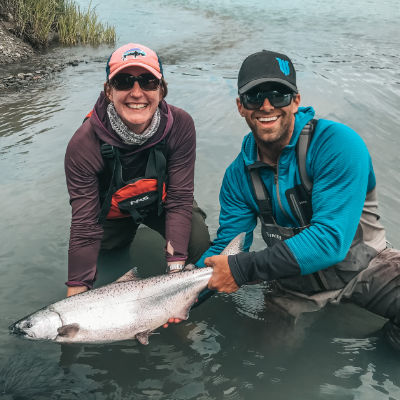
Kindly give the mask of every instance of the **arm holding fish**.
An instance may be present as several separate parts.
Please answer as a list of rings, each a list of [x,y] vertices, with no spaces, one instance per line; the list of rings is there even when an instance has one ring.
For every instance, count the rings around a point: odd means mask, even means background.
[[[180,133],[174,135],[174,139],[176,138],[171,145],[170,154],[168,160],[168,181],[167,198],[165,206],[166,218],[166,255],[168,267],[167,266],[168,273],[178,273],[183,270],[187,256],[187,252],[190,235],[192,214],[194,185],[194,173],[196,145],[196,135],[194,123],[191,117],[179,118],[178,115],[174,120],[174,125],[175,132]],[[180,323],[182,320],[178,318],[170,318],[167,323],[162,326],[167,328],[169,323]],[[177,268],[181,265],[181,269]],[[181,113],[185,111],[180,110]]]
[[[195,154],[196,148],[196,134],[193,120],[187,113],[182,110],[176,108],[177,111],[174,118],[173,131],[171,132],[168,144],[168,182],[166,203],[164,207],[165,211],[165,218],[166,256],[168,265],[177,266],[177,264],[184,266],[188,255],[188,245],[190,236],[193,204]],[[174,268],[171,272],[177,271]]]
[[[245,192],[251,189],[245,175],[238,173],[242,160],[236,160],[227,170],[224,177],[219,197],[221,209],[219,220],[220,225],[212,247],[204,254],[197,264],[200,267],[205,265],[214,269],[213,274],[208,284],[209,289],[230,292],[236,291],[239,287],[235,281],[229,268],[228,260],[228,256],[224,255],[219,255],[222,251],[232,239],[242,232],[246,232],[243,251],[248,251],[251,245],[253,238],[253,231],[257,224],[257,204],[253,201],[246,200],[251,199],[250,192]]]
[[[103,229],[97,222],[100,206],[97,173],[102,170],[104,164],[99,150],[100,146],[95,137],[87,129],[88,120],[75,134],[68,145],[65,157],[65,171],[72,212],[68,258],[68,267],[67,296],[85,291],[92,288],[96,273],[98,255],[103,234]]]
[[[223,180],[219,197],[220,206],[219,225],[217,233],[217,237],[213,240],[212,245],[201,257],[196,263],[196,267],[206,267],[205,259],[220,254],[230,242],[234,238],[242,232],[246,232],[243,248],[243,251],[248,251],[253,241],[253,231],[257,224],[257,207],[254,201],[248,202],[243,191],[248,184],[241,179],[237,173],[237,160],[226,170]]]
[[[336,264],[344,259],[349,249],[356,231],[361,214],[367,191],[374,187],[374,177],[371,171],[371,161],[367,150],[361,138],[348,131],[341,134],[331,135],[327,132],[314,151],[314,157],[311,163],[313,182],[313,192],[312,196],[313,214],[310,226],[291,238],[259,251],[239,254],[222,259],[217,259],[213,257],[212,262],[217,271],[225,271],[225,275],[230,276],[226,269],[228,263],[230,273],[237,286],[259,279],[267,281],[309,274]],[[216,290],[229,292],[233,290],[225,281],[210,282]]]

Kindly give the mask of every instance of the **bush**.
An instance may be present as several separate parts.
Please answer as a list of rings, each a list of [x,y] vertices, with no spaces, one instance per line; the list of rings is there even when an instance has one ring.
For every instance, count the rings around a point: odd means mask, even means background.
[[[116,39],[115,29],[105,24],[100,23],[94,8],[90,5],[86,12],[81,11],[80,7],[75,4],[73,0],[3,0],[1,7],[2,14],[11,14],[15,27],[15,31],[16,35],[23,38],[31,43],[34,47],[44,47],[48,45],[51,34],[54,33],[58,34],[60,43],[68,45],[85,44],[91,44],[95,45],[103,43],[113,44]]]

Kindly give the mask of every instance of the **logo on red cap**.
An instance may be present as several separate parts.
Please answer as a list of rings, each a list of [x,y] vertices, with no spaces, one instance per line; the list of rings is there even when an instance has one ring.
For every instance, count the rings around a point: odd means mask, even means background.
[[[124,61],[128,59],[130,57],[136,58],[140,56],[146,56],[146,54],[142,49],[138,48],[133,48],[126,51],[122,54],[122,60]]]

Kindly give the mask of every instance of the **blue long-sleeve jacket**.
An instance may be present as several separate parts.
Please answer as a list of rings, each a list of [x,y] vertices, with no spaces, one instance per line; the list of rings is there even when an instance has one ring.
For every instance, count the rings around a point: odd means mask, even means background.
[[[240,284],[252,279],[277,279],[298,274],[309,274],[336,264],[344,259],[349,249],[360,221],[367,194],[375,188],[376,183],[371,159],[366,145],[358,134],[345,125],[327,120],[319,119],[306,157],[306,169],[313,183],[312,196],[312,208],[313,212],[310,226],[300,233],[278,245],[256,252],[229,257],[229,265],[236,281]],[[196,264],[204,267],[204,259],[209,256],[219,254],[236,235],[242,232],[246,232],[244,251],[249,251],[253,238],[253,231],[256,226],[259,209],[255,200],[249,174],[246,167],[257,161],[257,147],[251,131],[243,140],[241,152],[226,170],[220,193],[220,225],[214,243]],[[296,154],[296,144],[301,131],[307,122],[314,118],[314,110],[310,107],[299,109],[295,116],[294,131],[289,144],[283,150],[279,158],[276,171],[268,165],[260,170],[261,177],[270,194],[275,219],[280,226],[298,227],[299,223],[292,213],[286,197],[286,191],[301,183]]]

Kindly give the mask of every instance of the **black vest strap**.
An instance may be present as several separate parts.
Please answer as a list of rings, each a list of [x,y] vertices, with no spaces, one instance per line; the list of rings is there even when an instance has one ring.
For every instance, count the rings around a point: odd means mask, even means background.
[[[163,210],[162,204],[163,188],[164,184],[166,181],[166,159],[164,155],[163,151],[165,147],[164,141],[163,141],[155,146],[150,153],[145,173],[145,177],[157,177],[158,206],[158,216],[160,216]]]
[[[272,204],[269,193],[261,179],[258,168],[253,168],[252,169],[250,165],[249,169],[251,180],[256,198],[257,203],[259,207],[260,213],[260,219],[266,224],[276,224],[273,215]]]
[[[310,178],[307,173],[306,168],[306,159],[307,153],[314,131],[316,123],[316,119],[314,119],[307,123],[301,132],[298,141],[296,145],[296,150],[297,158],[301,180],[302,185],[305,190],[307,194],[311,195],[313,184]]]
[[[115,159],[120,157],[115,153],[118,153],[118,149],[113,146],[106,143],[101,144],[101,154],[108,170],[112,171],[111,175],[110,184],[109,186],[103,202],[101,208],[98,220],[98,224],[103,224],[105,220],[109,210],[111,206],[111,201],[113,193],[117,190],[115,183],[116,168],[117,164],[115,161]]]

